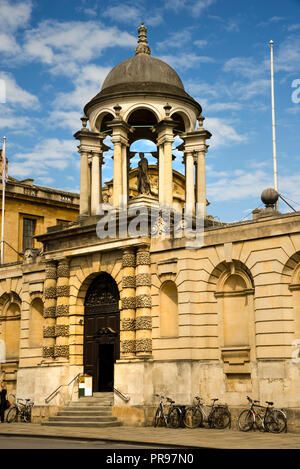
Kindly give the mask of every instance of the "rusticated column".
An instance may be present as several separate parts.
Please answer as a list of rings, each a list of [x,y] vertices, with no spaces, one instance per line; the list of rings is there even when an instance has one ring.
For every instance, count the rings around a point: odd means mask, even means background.
[[[135,264],[135,253],[133,249],[125,249],[123,253],[122,265],[123,269],[122,290],[121,302],[122,306],[120,317],[121,325],[120,331],[121,353],[121,358],[131,358],[135,357]]]
[[[65,359],[69,357],[69,287],[69,278],[70,274],[69,269],[69,262],[66,258],[59,261],[57,269],[57,288],[56,319],[55,332],[56,340],[54,353],[56,358],[61,359]]]
[[[152,356],[152,332],[151,303],[151,293],[150,258],[149,247],[142,247],[138,249],[136,259],[136,357],[149,358]]]
[[[46,264],[46,276],[44,284],[44,310],[43,317],[44,315],[43,328],[43,359],[54,359],[55,337],[55,329],[56,301],[57,272],[56,262],[52,261],[48,261]]]

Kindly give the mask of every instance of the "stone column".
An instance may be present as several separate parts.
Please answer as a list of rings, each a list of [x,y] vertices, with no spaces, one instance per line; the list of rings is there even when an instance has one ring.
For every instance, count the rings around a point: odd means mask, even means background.
[[[172,159],[172,147],[173,137],[171,140],[167,140],[164,145],[164,182],[165,186],[164,199],[166,204],[171,207],[173,204],[173,182]]]
[[[81,154],[81,158],[80,181],[80,216],[88,216],[89,214],[89,177],[88,154],[86,151],[80,150],[79,149],[79,153]]]
[[[193,153],[188,151],[185,155],[185,172],[186,194],[186,209],[188,214],[191,215],[194,213],[195,207],[195,191],[194,168],[194,164]]]
[[[65,359],[69,357],[69,285],[69,262],[67,259],[63,259],[58,262],[57,275],[57,288],[56,319],[55,334],[56,338],[55,351],[55,357],[61,359]]]
[[[205,217],[206,215],[206,191],[205,158],[205,154],[207,150],[206,144],[202,146],[204,147],[199,151],[198,152],[196,158],[197,172],[196,195],[197,199],[197,203],[203,204],[204,212],[203,212]]]
[[[122,145],[120,139],[116,140],[113,136],[112,141],[114,145],[113,166],[113,205],[118,209],[120,204],[120,199],[122,195],[122,187],[123,183],[122,172]]]
[[[162,205],[164,204],[164,150],[163,145],[159,145],[159,153],[158,160],[159,172],[158,170],[159,176],[159,183],[158,192],[159,200],[159,204]]]
[[[127,207],[128,201],[128,167],[127,146],[124,144],[122,144],[121,152],[122,154],[122,188],[123,206]]]
[[[123,253],[122,265],[123,269],[121,300],[121,304],[122,308],[120,314],[120,321],[121,325],[120,330],[120,339],[121,351],[120,358],[134,358],[135,356],[135,305],[135,253],[133,249],[125,249]]]
[[[101,154],[93,151],[92,156],[92,160],[91,183],[91,214],[94,215],[96,214],[98,207],[101,202]]]
[[[43,336],[43,359],[54,359],[55,337],[55,329],[56,301],[57,272],[56,262],[52,261],[48,261],[46,264],[46,276],[44,284],[44,310],[43,317],[44,315]]]
[[[151,296],[150,253],[148,247],[138,248],[136,260],[136,357],[145,358],[150,358],[152,355],[152,328],[151,305],[152,307]]]

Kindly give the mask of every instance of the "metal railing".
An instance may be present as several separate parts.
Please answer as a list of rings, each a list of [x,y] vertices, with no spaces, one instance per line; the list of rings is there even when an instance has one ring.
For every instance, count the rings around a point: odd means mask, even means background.
[[[78,373],[69,383],[65,385],[61,385],[56,388],[46,399],[45,397],[45,403],[47,404],[60,392],[61,388],[70,386],[82,373]]]
[[[115,388],[113,388],[114,393],[115,393],[120,397],[126,402],[129,402],[130,398],[128,397],[127,397],[118,390]]]

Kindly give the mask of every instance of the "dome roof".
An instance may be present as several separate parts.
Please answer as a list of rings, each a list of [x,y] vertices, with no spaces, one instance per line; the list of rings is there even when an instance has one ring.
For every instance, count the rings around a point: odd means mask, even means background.
[[[152,57],[150,48],[147,39],[147,29],[142,23],[138,30],[138,44],[135,50],[135,56],[125,60],[114,67],[109,73],[104,81],[100,92],[85,106],[84,111],[87,116],[91,107],[108,98],[118,99],[123,96],[152,94],[160,96],[173,97],[187,101],[195,107],[200,114],[203,108],[185,91],[182,81],[174,69],[162,60]]]
[[[166,63],[145,53],[139,53],[133,57],[123,61],[114,67],[109,73],[103,83],[102,90],[113,86],[125,84],[129,85],[130,84],[136,85],[138,83],[155,83],[162,84],[165,86],[171,85],[185,90],[183,84],[180,78],[173,68]]]

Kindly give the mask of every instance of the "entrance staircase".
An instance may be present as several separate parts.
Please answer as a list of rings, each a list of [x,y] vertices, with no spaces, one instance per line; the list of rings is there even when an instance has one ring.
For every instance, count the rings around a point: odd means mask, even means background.
[[[112,416],[112,407],[114,400],[114,393],[107,393],[101,392],[99,393],[94,393],[92,397],[80,397],[78,401],[69,402],[67,406],[65,407],[54,416],[50,417],[48,421],[42,423],[42,425],[72,427],[105,427],[120,426],[123,424],[116,417]]]

